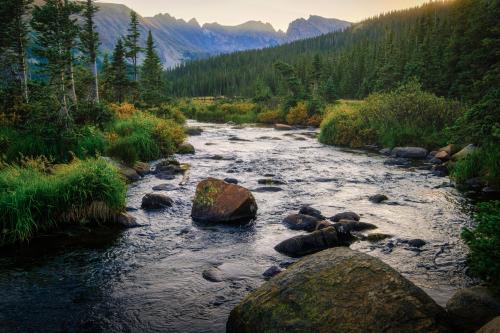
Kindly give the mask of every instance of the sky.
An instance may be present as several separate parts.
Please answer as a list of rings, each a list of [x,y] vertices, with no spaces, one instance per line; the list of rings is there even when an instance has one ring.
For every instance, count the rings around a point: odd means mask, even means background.
[[[125,4],[143,16],[153,16],[160,13],[167,13],[173,16],[187,20],[196,18],[200,24],[216,22],[225,25],[236,25],[251,20],[269,22],[277,29],[281,29],[285,31],[291,21],[302,17],[306,18],[310,15],[319,15],[324,17],[341,19],[354,22],[388,11],[418,6],[429,0],[100,0],[97,2],[108,2]]]

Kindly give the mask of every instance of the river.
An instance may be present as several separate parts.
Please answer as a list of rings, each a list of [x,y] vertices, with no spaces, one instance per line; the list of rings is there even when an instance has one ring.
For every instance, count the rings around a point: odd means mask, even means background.
[[[143,227],[127,230],[113,236],[84,241],[76,245],[60,247],[50,251],[22,251],[0,257],[0,332],[224,332],[226,320],[231,309],[246,295],[264,282],[262,274],[267,268],[291,260],[272,249],[277,243],[302,232],[288,230],[282,223],[284,216],[297,212],[301,205],[310,204],[328,216],[347,210],[357,212],[363,220],[379,226],[374,232],[392,234],[394,238],[373,244],[365,241],[354,243],[351,247],[380,258],[422,288],[440,304],[444,304],[456,289],[467,286],[471,282],[465,274],[466,247],[459,238],[462,227],[471,223],[468,213],[469,202],[453,188],[448,186],[449,179],[435,177],[422,165],[405,168],[384,165],[385,157],[376,154],[321,145],[314,137],[314,130],[277,131],[271,128],[250,126],[241,127],[190,122],[189,126],[201,126],[204,130],[202,135],[189,138],[198,153],[191,156],[178,156],[179,161],[192,165],[181,186],[182,175],[171,181],[160,180],[151,175],[131,185],[128,192],[127,205]],[[259,208],[256,220],[250,225],[236,227],[194,224],[190,217],[191,203],[197,183],[208,176],[219,178],[234,177],[243,186],[253,190]],[[171,183],[173,190],[166,192],[174,201],[172,209],[148,213],[139,209],[143,195],[152,192],[152,186]],[[272,175],[287,182],[280,192],[260,192],[257,181]],[[209,282],[202,277],[202,271],[217,265],[225,274],[226,280],[218,283]],[[421,238],[428,243],[419,250],[407,246],[403,240]],[[367,197],[379,193],[387,195],[390,201],[380,204],[372,204]]]

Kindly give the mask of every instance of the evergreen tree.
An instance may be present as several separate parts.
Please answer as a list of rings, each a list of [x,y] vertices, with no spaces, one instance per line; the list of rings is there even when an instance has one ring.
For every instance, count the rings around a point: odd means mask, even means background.
[[[166,90],[163,68],[160,59],[155,50],[155,45],[151,31],[149,31],[147,41],[145,53],[145,59],[141,69],[140,84],[142,100],[150,105],[155,105],[161,103]]]
[[[99,8],[93,4],[93,0],[87,0],[83,11],[84,23],[83,29],[80,34],[81,46],[82,51],[85,55],[86,61],[93,76],[94,80],[93,84],[91,86],[91,93],[90,95],[93,102],[99,102],[99,86],[97,68],[97,58],[99,43],[99,36],[94,21],[94,17]]]
[[[126,57],[129,58],[132,63],[133,69],[133,81],[137,83],[138,77],[138,55],[142,52],[142,48],[139,45],[139,40],[140,36],[138,16],[136,12],[131,11],[130,16],[130,21],[128,30],[128,34],[125,39]]]
[[[335,84],[333,77],[330,77],[324,84],[322,88],[323,92],[322,94],[325,101],[329,103],[333,103],[338,100],[338,96]]]
[[[80,12],[80,7],[75,3],[64,0],[46,0],[43,6],[35,6],[33,11],[31,24],[36,33],[36,42],[35,53],[47,61],[39,65],[49,76],[51,85],[53,86],[61,106],[61,112],[64,116],[69,117],[68,90],[71,98],[76,105],[76,95],[73,71],[73,54],[79,30],[74,16]]]
[[[113,69],[110,62],[108,53],[106,53],[103,58],[103,61],[101,73],[101,80],[99,80],[101,96],[105,101],[112,102],[113,100]]]
[[[121,38],[118,40],[114,49],[112,62],[111,66],[112,74],[112,81],[114,99],[121,104],[125,99],[127,91],[130,85],[127,75],[127,67],[125,59],[125,51],[124,44]]]

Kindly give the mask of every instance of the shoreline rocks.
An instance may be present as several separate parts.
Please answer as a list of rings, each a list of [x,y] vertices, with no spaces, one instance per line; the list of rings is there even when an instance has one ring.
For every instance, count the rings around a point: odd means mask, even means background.
[[[208,178],[198,184],[193,204],[191,215],[194,220],[199,222],[242,223],[248,222],[255,218],[258,208],[255,199],[249,190],[238,185],[228,183],[218,179],[212,178]]]
[[[231,311],[226,327],[228,333],[281,332],[351,332],[355,333],[374,332],[383,332],[396,333],[403,332],[426,333],[451,332],[444,310],[438,305],[423,291],[382,261],[369,255],[351,250],[345,247],[341,247],[323,251],[304,258],[273,278],[247,297]]]
[[[419,147],[396,147],[391,151],[391,155],[398,158],[422,159],[424,159],[427,157],[428,153],[427,149]]]

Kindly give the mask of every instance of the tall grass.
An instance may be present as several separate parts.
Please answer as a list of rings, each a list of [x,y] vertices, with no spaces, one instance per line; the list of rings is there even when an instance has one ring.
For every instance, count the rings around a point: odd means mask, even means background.
[[[455,163],[452,167],[451,177],[459,184],[465,183],[469,179],[479,177],[483,179],[489,186],[500,187],[500,149],[497,145],[489,144],[484,146],[483,146],[468,156],[466,158]]]
[[[128,164],[132,164],[138,160],[147,161],[161,158],[175,153],[178,146],[185,140],[185,135],[182,126],[172,120],[166,119],[161,119],[150,114],[138,112],[126,118],[120,119],[114,122],[110,129],[110,144],[108,152],[111,156],[119,159]]]
[[[22,165],[7,165],[0,172],[0,245],[4,245],[27,241],[38,233],[50,230],[61,224],[74,223],[97,222],[104,223],[110,221],[114,215],[122,210],[125,205],[126,186],[115,168],[101,159],[76,160],[69,164],[59,165],[52,167],[42,159],[24,161]]]

